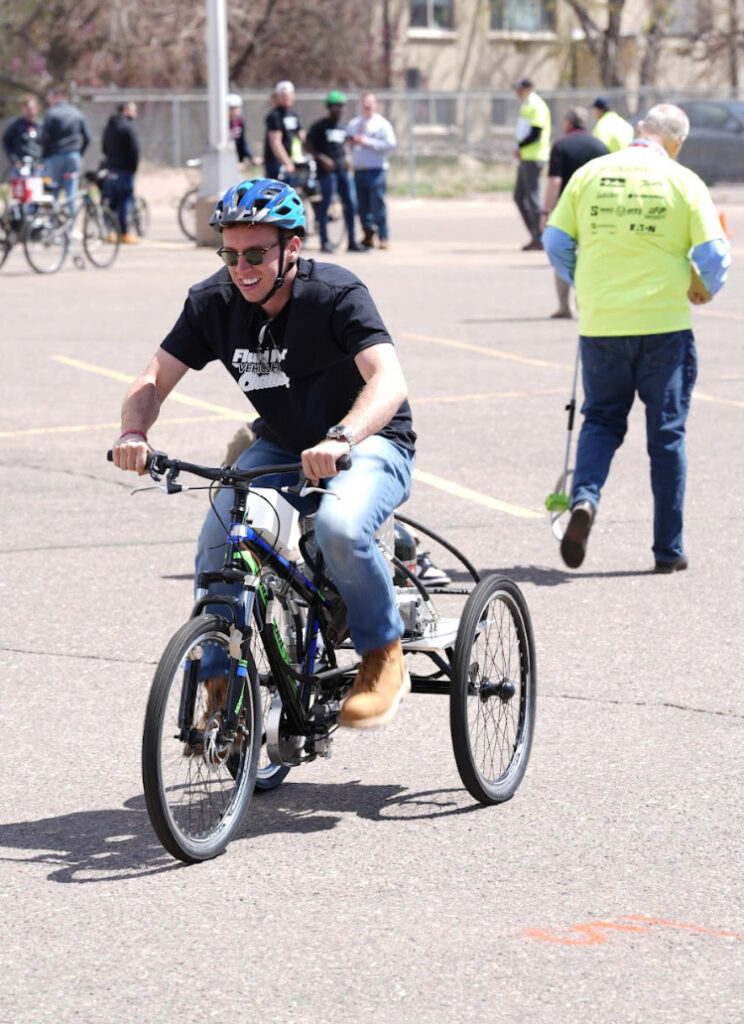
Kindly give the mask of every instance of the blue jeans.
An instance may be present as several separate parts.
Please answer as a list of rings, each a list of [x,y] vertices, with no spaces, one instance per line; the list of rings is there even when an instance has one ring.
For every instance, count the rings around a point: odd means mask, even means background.
[[[334,171],[322,173],[319,178],[322,199],[317,207],[317,219],[321,243],[326,244],[328,240],[327,229],[327,215],[329,206],[336,191],[342,201],[349,243],[354,242],[354,227],[357,210],[357,203],[354,183],[349,173],[343,168],[338,168]]]
[[[56,199],[60,188],[63,188],[74,213],[73,199],[77,193],[81,163],[80,153],[74,152],[47,156],[44,160],[44,172],[51,180],[53,184],[53,193]]]
[[[387,215],[385,197],[386,191],[386,171],[383,167],[374,169],[356,170],[354,176],[360,220],[363,228],[372,231],[377,230],[380,240],[384,241],[388,239]]]
[[[683,510],[686,474],[685,433],[691,395],[697,374],[697,358],[692,330],[654,335],[625,337],[580,337],[582,374],[585,399],[582,409],[584,420],[578,442],[572,492],[572,505],[584,499],[596,507],[615,452],[622,443],[627,427],[627,420],[636,391],[646,408],[646,430],[654,508],[654,557],[660,561],[675,561],[683,552]]]
[[[121,232],[126,234],[134,198],[134,172],[121,170],[110,170],[104,180],[104,195],[113,213],[117,215]]]
[[[398,611],[391,575],[384,557],[374,540],[374,533],[386,518],[409,497],[414,455],[387,439],[374,435],[359,443],[352,453],[352,468],[324,481],[325,488],[340,496],[323,495],[315,520],[315,536],[328,568],[346,604],[347,619],[355,649],[361,654],[384,647],[402,635],[403,624]],[[195,572],[218,571],[222,566],[226,542],[225,531],[211,508],[202,527],[197,549]],[[263,465],[299,462],[299,456],[260,438],[235,461],[238,468],[248,469]],[[228,525],[232,491],[222,488],[215,497],[215,506],[223,522]],[[260,486],[295,483],[296,473],[280,477],[261,477]],[[225,671],[208,660],[208,647],[201,669],[203,679]],[[240,594],[242,587],[215,584],[214,589],[227,593]],[[300,509],[303,514],[311,510],[314,502],[311,496]],[[219,603],[209,609],[219,613]]]

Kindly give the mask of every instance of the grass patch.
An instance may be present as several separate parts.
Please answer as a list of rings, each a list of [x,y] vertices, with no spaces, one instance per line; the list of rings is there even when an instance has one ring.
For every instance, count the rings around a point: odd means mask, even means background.
[[[417,159],[412,170],[401,157],[392,163],[388,176],[388,193],[394,196],[408,196],[412,194],[421,198],[463,198],[477,194],[505,192],[513,190],[516,171],[512,165],[507,163],[485,163],[466,156],[450,160],[429,158]]]

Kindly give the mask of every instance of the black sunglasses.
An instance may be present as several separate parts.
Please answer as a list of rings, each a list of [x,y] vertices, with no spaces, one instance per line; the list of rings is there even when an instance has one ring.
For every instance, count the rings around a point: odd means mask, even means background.
[[[276,242],[267,248],[250,248],[240,251],[224,247],[217,250],[217,254],[228,267],[237,267],[241,255],[245,262],[252,266],[257,266],[262,264],[267,253],[272,249],[278,246],[280,242]]]

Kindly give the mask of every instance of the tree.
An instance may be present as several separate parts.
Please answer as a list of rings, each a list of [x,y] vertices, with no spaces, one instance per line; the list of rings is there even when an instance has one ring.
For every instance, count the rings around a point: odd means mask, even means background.
[[[608,0],[604,3],[586,3],[579,0],[564,0],[574,13],[584,34],[587,45],[595,61],[602,86],[617,87],[623,84],[619,64],[622,16],[626,0]],[[606,9],[606,24],[602,26],[594,15],[590,9]]]
[[[120,0],[115,6],[98,0],[4,0],[0,7],[0,87],[9,92],[30,91],[42,96],[53,81],[74,82],[78,87],[173,88],[203,87],[206,83],[205,0]],[[250,3],[228,0],[228,44],[231,86],[263,87],[289,77],[304,86],[379,86],[383,73],[383,30],[373,31],[378,4],[360,0],[316,0],[311,6],[303,0],[263,0]]]

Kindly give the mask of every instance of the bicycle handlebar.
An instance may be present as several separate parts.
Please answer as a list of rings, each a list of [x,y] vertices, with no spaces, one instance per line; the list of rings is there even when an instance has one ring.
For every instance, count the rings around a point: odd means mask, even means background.
[[[169,458],[165,452],[151,451],[146,456],[146,468],[152,478],[158,481],[167,470],[171,481],[182,471],[210,480],[217,481],[226,486],[234,486],[241,483],[248,483],[262,476],[298,472],[303,480],[302,463],[261,466],[250,470],[241,470],[229,465],[218,467],[209,467]],[[352,463],[349,455],[343,455],[336,462],[337,469],[341,471],[348,470]],[[107,460],[113,462],[113,450],[107,450]]]

